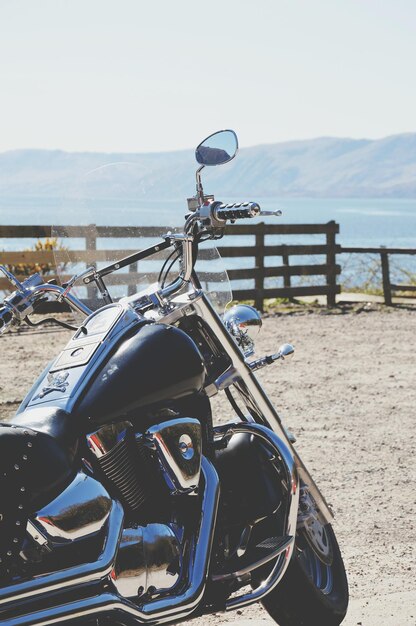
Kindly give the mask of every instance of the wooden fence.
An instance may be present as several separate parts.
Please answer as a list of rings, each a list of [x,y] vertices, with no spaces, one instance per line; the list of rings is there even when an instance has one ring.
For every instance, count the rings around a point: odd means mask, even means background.
[[[218,249],[223,259],[252,258],[252,268],[232,268],[227,269],[230,281],[254,279],[254,288],[233,289],[235,300],[253,300],[256,307],[262,310],[266,298],[291,298],[314,295],[326,295],[328,306],[334,306],[336,294],[340,293],[340,288],[337,284],[337,276],[340,272],[340,267],[336,262],[336,257],[339,247],[336,243],[336,236],[339,232],[339,225],[333,221],[323,224],[237,224],[226,229],[226,243],[231,243],[233,237],[252,235],[254,239],[253,245],[219,245]],[[164,230],[159,227],[99,227],[74,226],[55,228],[58,236],[63,235],[86,240],[84,250],[68,250],[68,260],[80,260],[87,264],[92,261],[112,262],[117,255],[125,256],[126,250],[118,250],[97,249],[97,240],[101,238],[156,238]],[[0,264],[32,264],[37,263],[54,264],[54,259],[52,251],[20,251],[0,252]],[[14,238],[19,240],[51,237],[51,226],[0,226],[0,239]],[[129,274],[114,274],[107,277],[105,281],[108,285],[117,284],[129,285],[130,294],[140,282],[140,269],[136,264],[130,268]],[[288,243],[289,238],[294,235],[321,235],[323,242],[306,245]],[[316,285],[292,285],[292,277],[324,276]],[[325,257],[325,263],[290,263],[293,258],[311,255],[320,255]],[[279,277],[283,278],[283,286],[265,286],[265,280]],[[281,257],[281,264],[270,266],[266,261],[268,257]],[[285,243],[269,243],[271,236],[284,237]],[[0,277],[0,290],[8,289],[8,281]]]
[[[379,254],[381,267],[384,301],[387,306],[392,306],[392,296],[398,291],[401,298],[415,298],[416,285],[395,284],[391,283],[390,274],[390,270],[389,255],[416,255],[416,249],[412,248],[393,248],[381,247],[377,248],[347,247],[340,247],[338,252],[343,253],[366,254]]]

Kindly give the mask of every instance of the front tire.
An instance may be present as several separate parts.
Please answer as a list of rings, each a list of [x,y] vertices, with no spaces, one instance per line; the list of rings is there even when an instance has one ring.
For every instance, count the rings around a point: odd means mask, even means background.
[[[281,626],[338,626],[343,620],[346,614],[348,605],[348,583],[342,558],[334,532],[331,525],[322,526],[319,541],[315,546],[310,535],[303,529],[299,530],[296,537],[296,543],[291,562],[284,577],[278,586],[261,602],[273,619]]]

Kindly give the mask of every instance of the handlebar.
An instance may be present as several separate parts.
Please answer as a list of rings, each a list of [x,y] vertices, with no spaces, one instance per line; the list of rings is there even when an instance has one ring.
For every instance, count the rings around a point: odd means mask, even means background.
[[[91,314],[91,310],[66,289],[58,285],[43,282],[43,278],[37,273],[29,277],[21,284],[4,266],[0,265],[0,271],[5,274],[12,284],[18,288],[6,298],[0,306],[0,334],[4,333],[12,323],[19,324],[29,315],[34,311],[36,304],[49,294],[53,294],[58,300],[65,298],[72,308],[77,310],[87,316]]]
[[[214,217],[219,220],[233,220],[257,217],[261,212],[259,204],[255,202],[235,202],[237,203],[222,204],[218,203],[218,206],[213,207]]]
[[[180,274],[176,280],[153,295],[161,306],[165,305],[168,299],[181,289],[184,284],[190,281],[195,262],[194,254],[195,236],[194,227],[199,223],[195,233],[200,235],[209,234],[214,239],[222,236],[227,220],[248,219],[263,215],[280,215],[282,211],[261,211],[259,204],[255,202],[238,202],[226,204],[207,197],[200,207],[188,216],[185,225],[184,233],[168,234],[163,242],[146,250],[137,253],[98,271],[91,268],[70,280],[65,288],[49,283],[44,283],[42,277],[36,273],[21,283],[1,264],[0,271],[6,276],[16,289],[0,306],[0,334],[4,332],[10,324],[14,322],[18,324],[33,312],[36,305],[44,296],[52,295],[59,301],[66,300],[71,307],[88,316],[93,312],[77,298],[70,291],[75,281],[83,277],[86,283],[90,273],[93,279],[99,280],[104,276],[141,258],[145,258],[172,245],[181,246],[181,269]]]

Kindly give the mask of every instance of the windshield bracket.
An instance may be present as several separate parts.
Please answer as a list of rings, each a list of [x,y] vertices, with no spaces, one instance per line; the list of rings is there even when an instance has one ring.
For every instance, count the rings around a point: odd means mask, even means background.
[[[164,241],[137,252],[98,270],[92,270],[90,274],[83,279],[85,284],[87,284],[93,279],[97,281],[97,279],[101,279],[105,276],[129,265],[152,255],[171,246],[172,242],[170,237],[167,237]]]

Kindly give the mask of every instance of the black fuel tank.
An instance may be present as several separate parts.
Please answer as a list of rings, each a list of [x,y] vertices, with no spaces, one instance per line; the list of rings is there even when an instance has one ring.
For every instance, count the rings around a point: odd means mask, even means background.
[[[99,368],[75,410],[78,414],[86,417],[95,424],[100,425],[127,415],[140,409],[171,399],[176,399],[200,390],[204,384],[205,370],[203,359],[195,343],[187,334],[175,327],[162,324],[148,324],[140,328],[130,337],[124,340],[115,351]]]

